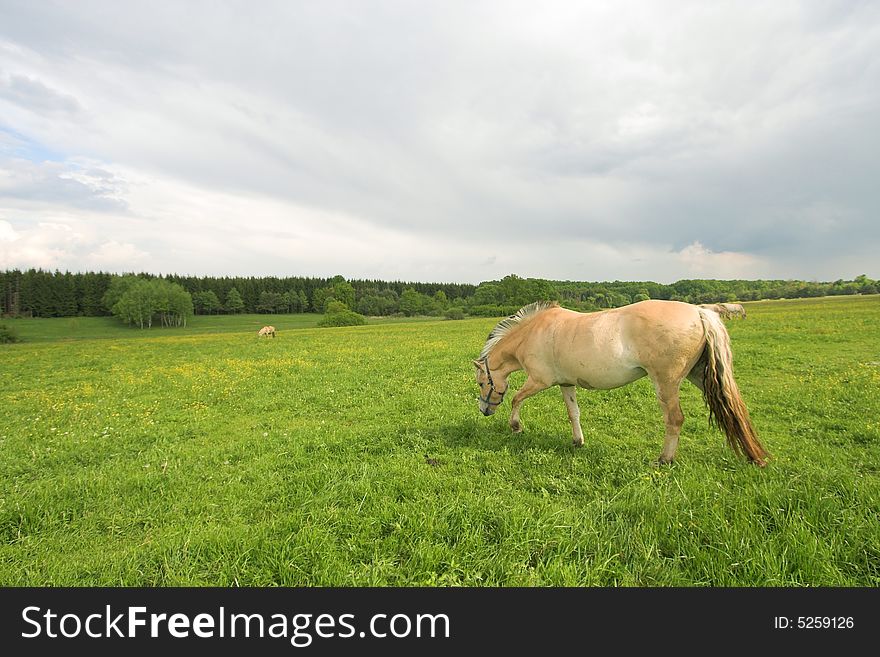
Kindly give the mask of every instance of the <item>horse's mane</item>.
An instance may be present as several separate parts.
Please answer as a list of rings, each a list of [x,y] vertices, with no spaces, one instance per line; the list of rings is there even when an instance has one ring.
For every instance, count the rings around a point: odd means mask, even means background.
[[[558,303],[554,301],[537,301],[521,308],[514,314],[500,321],[493,329],[490,333],[480,355],[480,359],[487,357],[497,343],[511,331],[525,320],[543,311],[553,307],[557,307]]]

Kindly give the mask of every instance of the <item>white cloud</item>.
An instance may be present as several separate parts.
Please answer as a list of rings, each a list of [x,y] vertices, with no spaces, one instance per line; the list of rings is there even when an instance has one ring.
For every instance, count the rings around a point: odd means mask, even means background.
[[[714,252],[704,246],[699,242],[694,242],[684,248],[676,254],[692,278],[735,279],[749,279],[760,278],[767,269],[766,264],[751,254],[732,252]]]
[[[114,240],[102,243],[96,249],[84,257],[83,262],[90,269],[104,271],[135,271],[142,267],[149,269],[150,255],[129,243],[121,243]]]
[[[46,269],[64,268],[68,267],[69,258],[83,238],[67,224],[52,222],[41,222],[30,228],[16,230],[8,221],[0,220],[0,269],[15,268],[29,268],[34,267]]]
[[[10,243],[18,239],[18,234],[8,222],[0,220],[0,242],[5,242]]]

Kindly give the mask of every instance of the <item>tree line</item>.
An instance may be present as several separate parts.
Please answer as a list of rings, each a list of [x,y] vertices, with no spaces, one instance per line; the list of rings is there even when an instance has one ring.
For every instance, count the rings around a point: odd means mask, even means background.
[[[114,280],[133,277],[144,280],[162,280],[182,287],[191,297],[194,314],[238,313],[268,313],[325,312],[328,302],[334,300],[342,301],[350,309],[368,315],[391,315],[401,312],[401,302],[405,312],[416,314],[435,309],[424,298],[462,300],[472,295],[476,286],[471,284],[406,282],[363,279],[300,277],[190,277],[175,275],[159,276],[147,273],[120,275],[101,272],[76,273],[31,269],[27,270],[8,270],[0,272],[0,314],[11,316],[55,317],[76,316],[101,316],[113,314],[111,305],[107,305],[104,298]],[[417,293],[419,303],[413,303],[412,294]]]
[[[577,310],[591,310],[618,307],[646,299],[671,299],[694,303],[708,303],[855,294],[880,293],[880,282],[861,275],[854,279],[820,283],[797,280],[724,280],[702,279],[681,280],[671,284],[623,281],[601,282],[554,281],[509,275],[500,280],[482,282],[478,285],[346,279],[341,276],[330,278],[290,277],[189,277],[174,275],[130,274],[125,276],[101,272],[77,273],[31,269],[0,271],[0,315],[47,317],[115,315],[138,326],[183,324],[191,314],[242,313],[325,313],[332,302],[334,311],[344,309],[366,316],[413,315],[434,315],[455,318],[471,315],[496,317],[512,313],[520,307],[537,300],[554,300]]]

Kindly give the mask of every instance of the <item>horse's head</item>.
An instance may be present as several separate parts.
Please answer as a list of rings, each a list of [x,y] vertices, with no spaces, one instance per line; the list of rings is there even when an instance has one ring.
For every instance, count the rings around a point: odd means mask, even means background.
[[[502,402],[507,389],[507,384],[506,380],[494,380],[488,364],[488,358],[472,361],[476,369],[476,381],[479,387],[479,409],[484,416],[492,415]]]

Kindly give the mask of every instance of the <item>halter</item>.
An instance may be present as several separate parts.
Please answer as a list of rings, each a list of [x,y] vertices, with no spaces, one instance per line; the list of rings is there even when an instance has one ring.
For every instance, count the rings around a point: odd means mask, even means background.
[[[504,396],[507,390],[499,391],[495,388],[488,363],[488,355],[481,359],[481,360],[485,365],[488,383],[490,387],[489,391],[487,394],[486,398],[480,397],[480,401],[490,406],[495,406],[500,405],[503,401]],[[489,401],[493,392],[499,395],[500,399],[496,402]]]

